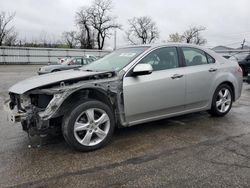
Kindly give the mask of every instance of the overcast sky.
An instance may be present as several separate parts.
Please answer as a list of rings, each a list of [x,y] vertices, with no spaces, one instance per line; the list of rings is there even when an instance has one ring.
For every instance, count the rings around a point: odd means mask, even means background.
[[[218,45],[228,45],[234,47],[239,46],[241,41],[245,38],[250,46],[250,0],[113,0],[114,9],[113,14],[117,16],[117,21],[123,25],[123,29],[126,29],[128,19],[135,16],[150,16],[157,24],[160,31],[160,38],[158,42],[167,41],[169,34],[176,32],[182,32],[190,26],[199,25],[205,26],[207,30],[201,34],[208,40],[206,46],[210,47]],[[60,38],[62,32],[75,29],[74,21],[75,13],[79,8],[90,4],[92,0],[0,0],[0,11],[12,12],[16,12],[15,20],[12,22],[19,34],[20,38],[28,40],[37,39],[45,35],[56,40]],[[123,30],[118,32],[117,42],[119,46],[127,44]],[[113,48],[113,39],[110,38],[106,45],[106,48]]]

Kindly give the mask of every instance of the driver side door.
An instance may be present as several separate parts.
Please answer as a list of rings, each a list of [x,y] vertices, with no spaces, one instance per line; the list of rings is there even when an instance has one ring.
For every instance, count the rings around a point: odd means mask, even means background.
[[[164,48],[159,48],[153,51],[147,55],[140,61],[137,63],[151,64],[153,68],[153,73],[146,75],[134,76],[130,74],[126,75],[123,81],[124,103],[126,120],[128,121],[130,125],[141,123],[152,120],[163,118],[171,114],[174,114],[185,110],[185,79],[182,68],[180,64],[177,48],[173,47],[162,47]]]

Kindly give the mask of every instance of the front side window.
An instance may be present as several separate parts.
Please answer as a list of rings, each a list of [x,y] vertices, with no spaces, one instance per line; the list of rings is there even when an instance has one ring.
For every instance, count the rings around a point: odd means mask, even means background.
[[[67,65],[81,65],[81,59],[77,58],[75,58],[71,59],[73,58],[69,59],[62,63],[62,64]]]
[[[208,64],[208,62],[205,52],[204,52],[201,50],[194,48],[186,47],[182,47],[182,49],[184,56],[186,64],[186,66],[194,66],[199,65]],[[212,63],[212,61],[214,60],[210,59],[211,63]]]
[[[78,58],[73,61],[74,63],[72,64],[78,65],[82,65],[82,59]]]
[[[139,63],[142,64],[151,64],[153,68],[153,71],[157,71],[162,70],[175,68],[179,67],[177,50],[176,49],[175,47],[166,47],[158,49],[157,49],[152,52],[142,59]]]

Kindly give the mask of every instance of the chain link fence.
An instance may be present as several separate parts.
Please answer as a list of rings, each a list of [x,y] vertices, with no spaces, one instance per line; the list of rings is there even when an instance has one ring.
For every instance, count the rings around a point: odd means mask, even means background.
[[[62,58],[81,57],[88,55],[99,57],[105,56],[107,54],[111,51],[99,50],[75,49],[71,49],[49,48],[42,48],[20,47],[10,47],[0,46],[0,64],[10,65],[15,64],[46,64],[51,63],[49,64],[54,64],[58,62],[58,59]]]
[[[0,64],[10,65],[15,64],[38,64],[36,65],[42,64],[40,65],[51,63],[49,64],[54,64],[58,62],[58,59],[62,58],[81,57],[88,55],[99,57],[102,57],[111,52],[112,51],[99,50],[77,49],[71,49],[49,48],[42,48],[20,47],[12,47],[0,46]],[[250,49],[244,50],[240,50],[236,49],[238,50],[216,50],[214,51],[218,53],[225,57],[229,58],[230,56],[234,56],[238,54],[246,53],[250,53]]]

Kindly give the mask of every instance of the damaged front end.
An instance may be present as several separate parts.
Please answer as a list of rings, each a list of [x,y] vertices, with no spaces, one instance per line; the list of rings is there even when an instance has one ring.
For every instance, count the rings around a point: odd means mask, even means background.
[[[57,95],[47,94],[44,93],[36,94],[31,91],[32,92],[26,93],[21,95],[13,93],[9,93],[10,97],[10,98],[5,104],[5,109],[8,113],[8,120],[14,123],[21,122],[23,130],[28,132],[31,136],[34,135],[38,135],[47,133],[51,123],[49,119],[45,119],[42,114],[48,110],[50,105],[54,103],[56,97],[58,97]]]
[[[40,135],[44,135],[50,133],[55,133],[61,130],[61,126],[64,115],[69,111],[74,103],[80,100],[96,97],[98,92],[103,93],[103,96],[99,96],[100,100],[106,95],[108,101],[114,110],[117,121],[117,123],[124,126],[126,125],[124,112],[122,90],[122,79],[123,75],[118,76],[116,72],[106,72],[98,74],[71,80],[64,80],[59,82],[33,89],[22,94],[17,94],[13,92],[9,92],[10,98],[6,103],[5,108],[9,113],[8,119],[13,122],[21,122],[24,131],[28,132],[29,136]]]

